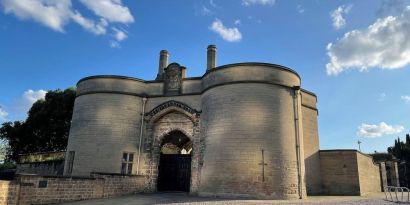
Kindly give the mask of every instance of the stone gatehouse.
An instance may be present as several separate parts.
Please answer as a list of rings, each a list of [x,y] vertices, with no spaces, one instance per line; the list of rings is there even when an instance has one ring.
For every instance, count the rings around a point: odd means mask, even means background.
[[[145,191],[149,192],[164,191],[183,191],[204,196],[235,196],[272,199],[286,199],[303,198],[308,194],[345,194],[342,189],[355,189],[354,194],[362,195],[371,192],[380,191],[380,181],[379,170],[370,157],[359,152],[350,150],[340,158],[340,154],[333,158],[332,152],[320,153],[317,121],[318,111],[316,106],[317,98],[315,94],[301,88],[301,78],[294,70],[280,65],[264,63],[241,63],[216,66],[216,46],[210,45],[207,50],[207,67],[202,77],[185,77],[186,68],[177,63],[168,64],[168,51],[161,51],[157,79],[148,81],[130,77],[118,76],[92,76],[81,79],[77,85],[77,93],[65,161],[64,175],[69,176],[88,176],[93,172],[143,176]],[[344,175],[351,181],[341,181],[340,175]],[[352,185],[338,189],[338,183]],[[327,190],[329,186],[336,186],[331,191]]]

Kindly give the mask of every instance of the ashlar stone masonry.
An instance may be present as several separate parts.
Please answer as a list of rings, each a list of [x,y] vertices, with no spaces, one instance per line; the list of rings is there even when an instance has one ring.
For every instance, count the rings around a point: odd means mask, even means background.
[[[123,76],[92,76],[81,79],[77,85],[77,94],[66,156],[64,175],[69,176],[89,176],[93,172],[129,175],[141,175],[144,179],[144,191],[155,192],[159,190],[158,184],[164,185],[161,189],[173,191],[185,191],[191,194],[206,196],[234,196],[269,199],[294,199],[303,198],[308,194],[317,194],[335,192],[364,195],[366,191],[380,190],[380,178],[371,158],[350,150],[345,154],[332,155],[327,153],[319,154],[317,95],[301,88],[301,77],[293,70],[284,66],[266,63],[240,63],[216,66],[216,46],[212,45],[208,47],[206,72],[201,77],[186,77],[186,68],[177,63],[168,64],[169,53],[161,50],[157,78],[149,81]],[[343,178],[334,176],[345,174],[360,177],[351,185],[339,186],[355,190],[322,190],[330,186],[338,186]],[[333,170],[329,165],[341,163],[348,171]],[[359,172],[372,170],[371,179],[365,179],[370,175]]]

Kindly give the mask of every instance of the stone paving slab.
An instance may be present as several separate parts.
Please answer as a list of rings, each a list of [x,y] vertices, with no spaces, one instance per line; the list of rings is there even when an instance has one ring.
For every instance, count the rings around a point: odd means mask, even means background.
[[[262,205],[275,205],[279,204],[292,205],[310,204],[315,205],[323,205],[327,204],[342,205],[354,205],[358,204],[363,205],[383,205],[398,204],[384,200],[384,194],[380,194],[373,196],[366,197],[350,196],[315,196],[302,200],[264,200],[234,199],[212,198],[190,196],[182,193],[157,193],[155,194],[138,194],[125,196],[116,198],[91,200],[64,203],[60,205],[113,205],[111,204],[120,205],[149,205],[153,204],[164,205],[237,205],[249,205],[253,204]]]

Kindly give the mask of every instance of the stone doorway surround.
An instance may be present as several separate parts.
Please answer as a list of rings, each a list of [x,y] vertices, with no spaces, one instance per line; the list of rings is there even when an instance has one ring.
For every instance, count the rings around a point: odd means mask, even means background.
[[[157,192],[158,168],[162,141],[165,136],[174,131],[180,131],[192,141],[192,149],[191,153],[192,157],[191,166],[191,171],[190,194],[197,194],[200,182],[200,176],[201,164],[203,164],[204,141],[201,137],[200,128],[200,112],[183,103],[173,100],[164,102],[145,114],[144,118],[146,122],[146,125],[144,141],[144,154],[148,157],[145,161],[146,177],[146,181],[147,191],[152,192]]]

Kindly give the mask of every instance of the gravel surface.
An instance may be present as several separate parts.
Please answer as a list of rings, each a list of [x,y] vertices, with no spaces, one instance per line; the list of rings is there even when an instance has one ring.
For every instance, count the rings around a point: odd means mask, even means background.
[[[125,196],[116,198],[91,200],[66,203],[61,204],[64,205],[109,205],[113,204],[118,205],[131,205],[160,204],[185,205],[189,204],[198,205],[238,205],[248,205],[252,204],[263,205],[273,204],[274,205],[278,204],[293,205],[308,204],[317,205],[324,204],[347,205],[354,204],[373,205],[396,204],[398,203],[384,201],[384,193],[368,197],[346,196],[319,196],[309,197],[303,200],[252,200],[212,198],[190,196],[186,194],[178,193],[157,193],[155,194],[138,194]]]

